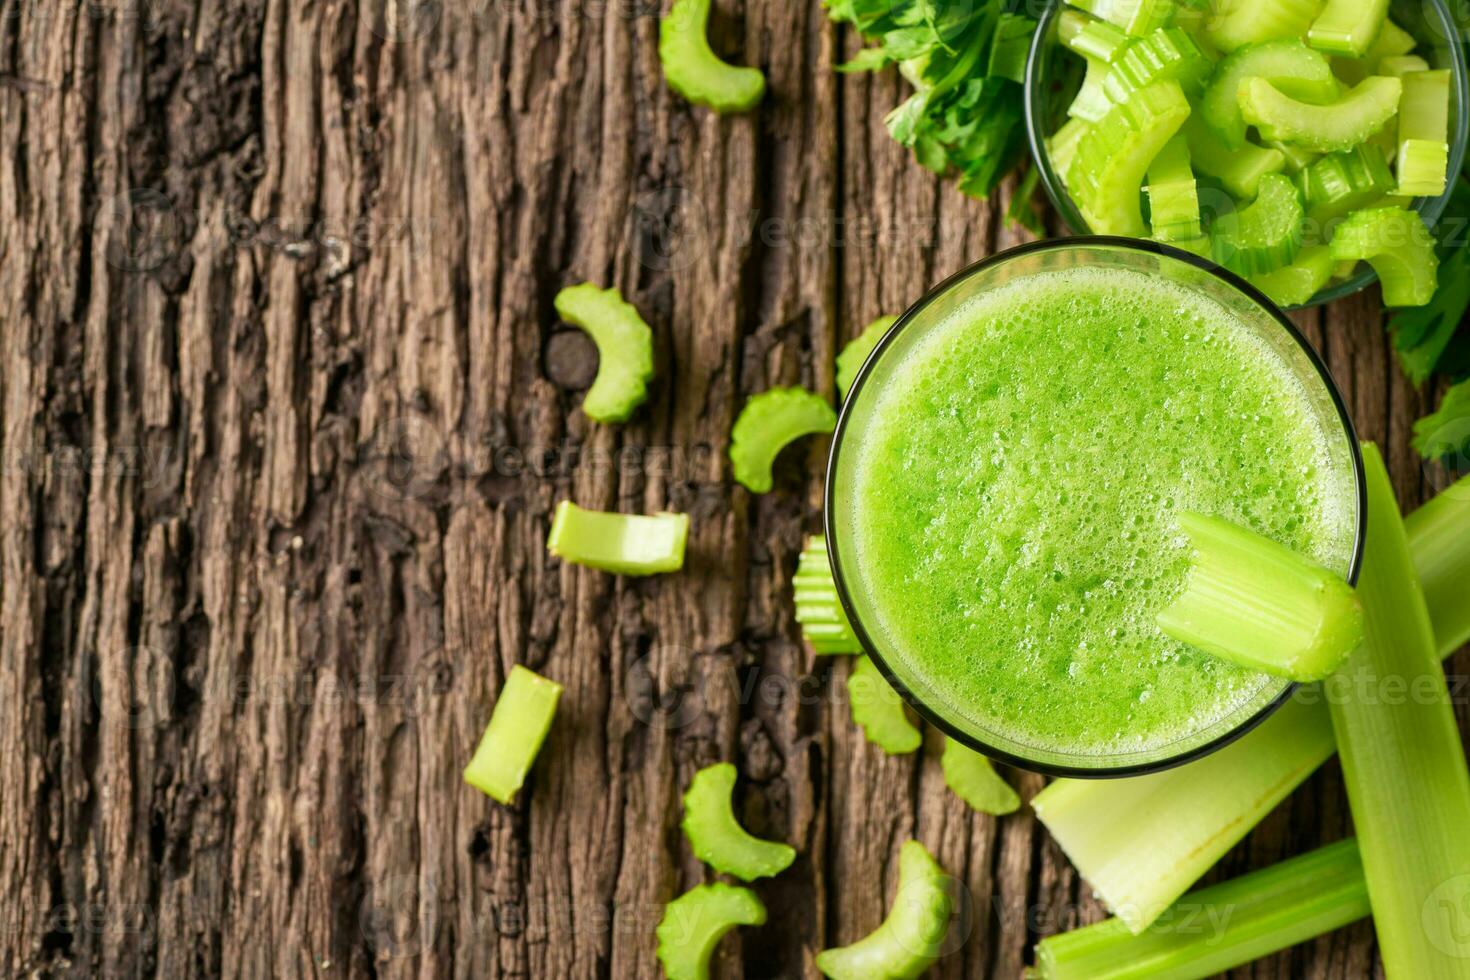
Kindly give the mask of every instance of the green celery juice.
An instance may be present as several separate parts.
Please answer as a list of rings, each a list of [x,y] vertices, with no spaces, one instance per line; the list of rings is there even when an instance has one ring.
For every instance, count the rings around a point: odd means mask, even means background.
[[[1308,392],[1282,357],[1212,298],[1143,272],[1083,267],[1022,277],[971,300],[926,332],[871,397],[876,399],[856,446],[850,509],[852,559],[843,561],[873,608],[867,628],[923,701],[1023,745],[1056,752],[1104,756],[1157,750],[1281,693],[1284,682],[1196,652],[1160,633],[1154,618],[1183,588],[1190,557],[1175,516],[1186,509],[1232,519],[1345,573],[1351,558],[1356,478],[1347,464],[1336,463]]]

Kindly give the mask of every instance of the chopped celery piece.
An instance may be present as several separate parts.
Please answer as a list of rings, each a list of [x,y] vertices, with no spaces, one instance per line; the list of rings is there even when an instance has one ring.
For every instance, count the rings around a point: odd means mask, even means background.
[[[764,75],[756,68],[732,66],[719,58],[710,47],[707,34],[711,0],[675,0],[669,12],[660,22],[659,55],[669,87],[690,102],[706,106],[720,113],[748,111],[756,106],[764,96],[766,85]]]
[[[1335,262],[1333,276],[1334,280],[1340,281],[1344,281],[1351,278],[1355,275],[1358,265],[1356,260]]]
[[[1031,39],[1036,27],[1036,21],[1029,17],[1011,12],[1003,12],[998,19],[991,41],[991,46],[986,74],[991,77],[1008,79],[1018,84],[1023,84]]]
[[[710,959],[721,938],[739,925],[754,926],[764,925],[767,917],[766,909],[754,892],[746,888],[718,883],[693,888],[669,903],[657,928],[657,957],[668,980],[708,980]]]
[[[1418,47],[1418,41],[1413,35],[1389,18],[1385,18],[1376,37],[1365,56],[1376,63],[1385,58],[1407,55]]]
[[[1147,189],[1150,205],[1150,223],[1153,237],[1160,241],[1170,242],[1195,239],[1201,235],[1201,216],[1196,181],[1191,168],[1187,144],[1183,136],[1175,136],[1160,152],[1149,168]]]
[[[939,959],[956,905],[955,899],[956,883],[939,865],[919,842],[910,840],[900,849],[898,890],[887,917],[873,933],[851,945],[822,951],[816,956],[816,967],[826,976],[835,980],[914,980]]]
[[[1095,233],[1143,237],[1146,232],[1140,205],[1141,190],[1146,171],[1156,155],[1178,131],[1191,111],[1180,84],[1170,81],[1148,86],[1113,108],[1082,137],[1068,175],[1068,185],[1090,229]]]
[[[1130,37],[1112,25],[1069,10],[1062,13],[1059,19],[1059,37],[1065,47],[1082,57],[1111,65],[1117,60],[1132,42]]]
[[[773,487],[772,465],[781,450],[803,436],[833,432],[836,424],[836,414],[826,400],[811,392],[800,388],[775,388],[755,396],[748,401],[733,426],[729,455],[733,464],[735,479],[755,493],[768,493]]]
[[[950,738],[946,738],[941,763],[946,783],[950,789],[974,810],[993,815],[1002,815],[1014,812],[1020,808],[1020,798],[1008,783],[997,774],[987,758]]]
[[[519,665],[514,665],[511,670],[497,700],[488,725],[476,751],[463,773],[464,781],[502,804],[511,804],[522,786],[551,726],[563,687]]]
[[[864,730],[865,738],[890,755],[911,754],[922,745],[922,733],[909,718],[903,699],[891,686],[870,658],[864,655],[857,658],[848,681],[848,690],[852,720]]]
[[[1412,55],[1404,55],[1385,58],[1379,62],[1375,74],[1403,79],[1406,75],[1430,71],[1430,66],[1423,58]],[[1407,98],[1407,85],[1405,94]]]
[[[1284,172],[1293,176],[1300,173],[1323,156],[1320,153],[1303,149],[1292,144],[1277,141],[1268,144],[1268,148],[1277,150],[1282,153],[1285,160]]]
[[[1184,592],[1157,617],[1160,628],[1172,638],[1247,668],[1306,682],[1329,676],[1363,640],[1363,611],[1351,586],[1337,575],[1271,539],[1219,518],[1185,511],[1177,518],[1193,549],[1193,564]]]
[[[1293,142],[1306,148],[1326,152],[1351,149],[1380,131],[1397,112],[1402,86],[1399,79],[1373,75],[1335,101],[1324,105],[1312,105],[1290,97],[1265,79],[1253,78],[1242,84],[1239,96],[1242,114],[1247,123],[1255,125],[1265,139]]]
[[[1306,168],[1298,177],[1308,215],[1317,225],[1324,225],[1352,211],[1368,206],[1393,189],[1395,181],[1381,150],[1375,144],[1365,143],[1349,151],[1325,155]]]
[[[836,381],[839,399],[844,399],[861,368],[877,344],[897,320],[896,316],[884,316],[873,321],[855,338],[846,345],[836,358]]]
[[[1053,168],[1056,173],[1065,177],[1069,170],[1082,137],[1088,132],[1090,125],[1086,120],[1079,118],[1070,118],[1047,140],[1047,146]]]
[[[1123,102],[1138,90],[1157,82],[1176,81],[1188,91],[1196,90],[1211,73],[1212,63],[1191,36],[1179,28],[1170,27],[1156,30],[1127,47],[1104,78],[1104,92],[1112,103]]]
[[[1247,125],[1241,113],[1239,95],[1242,83],[1251,78],[1265,78],[1287,93],[1311,102],[1326,102],[1338,97],[1339,87],[1327,58],[1298,39],[1285,39],[1249,45],[1234,52],[1219,63],[1199,104],[1199,115],[1227,150],[1239,150],[1247,144]]]
[[[1304,35],[1320,10],[1323,0],[1221,0],[1218,10],[1208,22],[1206,29],[1209,38],[1223,51],[1232,52],[1248,44],[1285,39],[1299,38]]]
[[[1109,69],[1100,62],[1088,58],[1083,83],[1067,111],[1068,117],[1092,123],[1102,119],[1112,107],[1112,102],[1105,91],[1104,82]]]
[[[1198,237],[1173,241],[1166,243],[1173,247],[1212,261],[1211,243],[1208,235],[1202,234]]]
[[[583,410],[591,419],[606,423],[626,421],[647,398],[646,384],[654,377],[653,340],[652,331],[633,306],[625,302],[617,289],[601,290],[590,282],[562,289],[555,298],[554,305],[561,319],[588,332],[598,349],[599,365],[595,381],[584,398]]]
[[[558,504],[548,540],[548,549],[552,555],[568,562],[621,575],[642,576],[677,571],[683,567],[689,524],[688,514],[662,513],[650,516],[633,515],[584,510],[568,500]]]
[[[796,855],[795,850],[786,844],[759,839],[746,832],[736,819],[732,807],[732,795],[737,776],[735,765],[721,762],[696,772],[684,797],[685,812],[682,828],[696,857],[716,870],[747,881],[776,875],[791,865]]]
[[[1470,533],[1470,479],[1468,475],[1454,487],[1442,493],[1406,519],[1416,569],[1430,614],[1440,654],[1455,650],[1470,642],[1470,602],[1466,601],[1467,584],[1470,580],[1464,555]],[[1463,383],[1452,390],[1445,403],[1457,393],[1463,404],[1460,411],[1470,415],[1470,384]],[[1436,437],[1432,425],[1422,432],[1427,441]],[[1467,451],[1463,441],[1456,448],[1457,453]],[[1416,438],[1422,433],[1416,426]],[[1434,447],[1425,445],[1425,452]]]
[[[1364,444],[1368,499],[1367,536],[1360,593],[1366,611],[1367,639],[1343,668],[1341,685],[1329,704],[1373,911],[1380,952],[1388,976],[1421,978],[1465,976],[1467,949],[1454,917],[1470,904],[1470,775],[1424,597],[1419,587],[1407,537],[1387,471],[1375,445]],[[1389,685],[1414,693],[1407,697],[1394,696]]]
[[[1281,151],[1265,149],[1248,142],[1234,151],[1226,150],[1213,131],[1196,118],[1192,118],[1183,126],[1194,169],[1200,173],[1220,181],[1231,194],[1240,199],[1248,201],[1256,197],[1261,181],[1265,176],[1282,171],[1287,163]]]
[[[823,535],[810,536],[800,557],[797,572],[793,580],[796,616],[801,626],[803,636],[818,654],[857,654],[863,651],[855,637],[837,593]]]
[[[1107,780],[1057,779],[1031,801],[1032,808],[1101,899],[1137,934],[1147,927],[1336,750],[1331,723],[1319,686],[1308,688],[1241,739],[1187,766],[1138,777]],[[1470,516],[1470,477],[1465,478],[1407,520],[1416,569],[1430,606],[1440,657],[1447,657],[1470,639],[1470,609],[1464,601],[1465,582],[1470,581],[1470,534],[1464,533]]]
[[[1177,11],[1177,0],[1066,0],[1069,4],[1121,29],[1131,36],[1142,36],[1171,23]]]
[[[1327,0],[1321,14],[1313,21],[1307,34],[1308,42],[1316,49],[1347,57],[1363,57],[1378,37],[1387,20],[1388,0]]]
[[[1315,245],[1303,249],[1292,263],[1277,270],[1252,277],[1250,281],[1274,302],[1283,307],[1292,307],[1305,305],[1321,290],[1328,285],[1336,272],[1329,245]]]
[[[1362,919],[1371,913],[1357,842],[1349,839],[1192,893],[1147,932],[1135,937],[1121,920],[1113,919],[1044,939],[1036,946],[1036,980],[1202,980]]]
[[[1422,306],[1430,301],[1436,289],[1438,262],[1434,238],[1417,212],[1392,207],[1356,211],[1349,215],[1335,231],[1331,245],[1335,260],[1367,260],[1381,279],[1384,302],[1389,306]]]
[[[1397,194],[1409,196],[1437,196],[1443,193],[1447,185],[1449,148],[1447,143],[1428,140],[1410,139],[1402,142],[1399,148],[1396,165],[1398,179]]]
[[[1293,261],[1302,243],[1304,214],[1298,190],[1290,179],[1280,174],[1270,174],[1261,179],[1257,198],[1243,209],[1221,216],[1214,224],[1211,234],[1214,259],[1224,266],[1246,277],[1272,272]]]

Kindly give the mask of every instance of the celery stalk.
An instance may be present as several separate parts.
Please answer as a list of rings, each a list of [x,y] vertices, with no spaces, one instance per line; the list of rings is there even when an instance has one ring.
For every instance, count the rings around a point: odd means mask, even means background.
[[[1455,919],[1470,901],[1470,774],[1445,679],[1437,659],[1435,637],[1387,470],[1375,446],[1366,444],[1364,450],[1368,487],[1368,535],[1360,591],[1366,614],[1366,640],[1338,675],[1337,693],[1329,703],[1351,809],[1358,836],[1380,950],[1388,976],[1425,979],[1466,977],[1468,946],[1454,935]],[[1393,696],[1390,683],[1410,694]],[[1446,922],[1441,905],[1452,910]]]
[[[1362,608],[1352,588],[1339,576],[1270,539],[1226,521],[1193,513],[1182,513],[1178,520],[1194,548],[1194,561],[1184,593],[1158,616],[1159,627],[1173,638],[1246,667],[1302,681],[1320,680],[1330,675],[1363,640]]]
[[[1137,933],[1149,925],[1335,751],[1331,721],[1318,688],[1308,688],[1255,729],[1232,744],[1190,765],[1139,777],[1094,781],[1058,779],[1031,801],[1033,809],[1101,899]],[[1440,658],[1448,656],[1470,639],[1470,612],[1464,599],[1470,585],[1470,480],[1468,476],[1407,520],[1410,544],[1434,625]]]
[[[1187,895],[1162,920],[1137,937],[1118,918],[1043,939],[1036,948],[1038,980],[1201,980],[1361,919],[1370,913],[1367,889],[1356,841],[1349,839]]]

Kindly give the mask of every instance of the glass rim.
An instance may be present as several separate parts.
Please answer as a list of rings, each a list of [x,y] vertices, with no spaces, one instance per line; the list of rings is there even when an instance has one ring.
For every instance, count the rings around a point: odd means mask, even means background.
[[[1065,7],[1065,0],[1042,0],[1046,5],[1040,14],[1027,57],[1023,87],[1023,112],[1032,162],[1051,204],[1073,236],[1088,236],[1092,234],[1058,172],[1052,166],[1045,133],[1048,104],[1041,91],[1041,81],[1052,25]],[[1470,70],[1454,17],[1445,0],[1421,0],[1423,8],[1434,11],[1435,25],[1445,37],[1450,63],[1452,104],[1457,108],[1452,117],[1447,171],[1451,176],[1443,193],[1435,197],[1416,197],[1409,206],[1420,214],[1432,231],[1446,210],[1465,159],[1470,132]],[[1364,262],[1361,269],[1348,279],[1328,285],[1305,303],[1291,309],[1313,308],[1356,294],[1379,280],[1375,271]]]
[[[823,526],[834,585],[841,606],[862,649],[893,688],[926,721],[948,737],[988,757],[1022,769],[1051,776],[1090,779],[1118,778],[1159,772],[1195,761],[1228,745],[1253,730],[1273,714],[1303,685],[1294,681],[1249,717],[1211,740],[1162,759],[1113,766],[1083,767],[1038,761],[995,746],[961,730],[929,706],[890,668],[857,614],[839,558],[841,543],[834,526],[837,465],[856,401],[878,361],[922,312],[973,276],[1028,255],[1050,251],[1112,249],[1157,255],[1180,261],[1223,281],[1269,314],[1306,357],[1327,392],[1348,444],[1356,490],[1356,526],[1347,582],[1356,587],[1361,570],[1367,532],[1367,488],[1362,446],[1341,392],[1314,346],[1280,308],[1244,279],[1193,254],[1162,243],[1111,236],[1088,235],[1026,243],[976,261],[930,289],[888,329],[865,360],[842,403],[829,454],[823,494]]]

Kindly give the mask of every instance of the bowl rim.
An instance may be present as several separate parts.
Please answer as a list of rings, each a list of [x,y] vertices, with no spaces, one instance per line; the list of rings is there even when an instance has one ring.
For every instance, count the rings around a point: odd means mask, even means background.
[[[1047,102],[1041,91],[1041,79],[1050,53],[1052,26],[1068,4],[1063,0],[1039,0],[1043,5],[1027,56],[1023,88],[1023,112],[1031,158],[1051,204],[1073,236],[1093,235],[1067,190],[1060,174],[1053,168],[1047,147]],[[1448,173],[1452,176],[1442,194],[1434,198],[1415,198],[1409,207],[1420,213],[1432,230],[1445,212],[1464,162],[1470,133],[1470,68],[1455,20],[1445,0],[1422,0],[1420,7],[1435,20],[1429,26],[1446,39],[1451,77],[1451,105],[1459,110],[1452,113]],[[1304,309],[1323,305],[1360,292],[1378,280],[1377,274],[1364,262],[1358,272],[1349,279],[1329,285],[1303,304],[1286,309]]]
[[[1362,446],[1345,399],[1315,347],[1277,305],[1243,278],[1198,256],[1163,243],[1112,236],[1085,235],[1030,242],[999,252],[973,263],[929,289],[885,333],[867,357],[844,398],[829,452],[823,495],[823,528],[836,594],[858,644],[888,682],[925,721],[964,746],[1010,765],[1049,776],[1090,779],[1122,778],[1163,771],[1192,762],[1229,745],[1263,723],[1293,696],[1302,685],[1291,681],[1273,698],[1242,722],[1209,741],[1164,758],[1109,767],[1084,767],[1040,761],[991,745],[958,728],[933,709],[893,672],[857,614],[840,560],[842,544],[834,524],[838,462],[852,419],[852,409],[881,357],[924,310],[970,278],[999,265],[1039,252],[1110,248],[1156,255],[1180,261],[1219,279],[1262,308],[1300,349],[1324,386],[1347,439],[1356,490],[1357,519],[1347,581],[1356,586],[1362,567],[1367,531],[1367,485]]]

